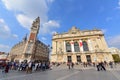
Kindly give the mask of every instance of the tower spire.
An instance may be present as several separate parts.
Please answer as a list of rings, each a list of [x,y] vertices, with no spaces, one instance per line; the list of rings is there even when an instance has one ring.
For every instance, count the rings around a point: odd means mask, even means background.
[[[26,34],[23,38],[23,41],[27,41],[27,32]]]

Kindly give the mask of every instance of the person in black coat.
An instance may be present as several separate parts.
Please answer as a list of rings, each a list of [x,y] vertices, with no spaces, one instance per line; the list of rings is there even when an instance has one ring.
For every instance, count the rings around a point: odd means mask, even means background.
[[[9,71],[9,63],[7,63],[5,67],[5,73],[8,73]]]
[[[97,67],[97,71],[103,70],[106,71],[106,69],[103,62],[99,62],[101,63],[97,63],[99,64],[95,67]]]

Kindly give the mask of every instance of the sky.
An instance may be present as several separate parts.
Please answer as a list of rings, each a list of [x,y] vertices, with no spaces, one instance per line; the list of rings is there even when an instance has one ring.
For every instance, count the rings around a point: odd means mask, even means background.
[[[120,49],[120,0],[0,0],[0,51],[7,52],[9,52],[12,47],[19,42],[22,41],[23,37],[27,34],[29,35],[30,31],[30,28],[33,21],[34,20],[39,16],[40,18],[40,30],[37,38],[47,45],[51,45],[52,43],[52,35],[57,32],[59,33],[66,32],[73,26],[75,26],[81,30],[91,30],[95,28],[100,29],[102,30],[105,35],[105,39],[108,45],[108,47],[115,47],[119,49]]]

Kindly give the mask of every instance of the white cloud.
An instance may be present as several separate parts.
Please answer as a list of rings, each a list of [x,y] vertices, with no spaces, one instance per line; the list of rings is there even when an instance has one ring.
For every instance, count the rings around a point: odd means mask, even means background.
[[[52,31],[51,34],[54,35],[58,33],[56,31]]]
[[[116,8],[116,9],[120,9],[120,6],[119,6],[117,7]]]
[[[52,3],[54,0],[47,0],[48,3]]]
[[[2,19],[0,19],[0,23],[4,23],[4,20]]]
[[[118,1],[118,5],[120,6],[120,0]]]
[[[18,14],[16,17],[18,21],[19,21],[22,26],[28,29],[30,29],[31,23],[32,23],[32,19],[31,19],[28,17],[22,14]]]
[[[5,52],[9,52],[10,48],[8,45],[7,45],[0,44],[0,51]]]
[[[47,22],[42,25],[40,32],[40,34],[42,30],[42,33],[47,34],[45,33],[50,33],[50,35],[53,31],[52,30],[56,28],[59,28],[60,26],[58,22],[53,20],[51,20]]]
[[[120,0],[118,0],[118,7],[117,5],[116,9],[120,9]]]
[[[6,24],[4,20],[2,19],[0,19],[0,36],[1,40],[3,38],[7,39],[5,38],[16,38],[19,37],[15,34],[12,34],[10,29],[9,28]]]
[[[108,31],[105,29],[101,29],[103,33],[106,33]]]
[[[44,37],[40,38],[43,40],[48,40]]]
[[[57,21],[53,20],[49,20],[48,18],[49,4],[53,4],[51,3],[55,1],[53,0],[30,0],[32,1],[26,0],[2,0],[2,1],[7,9],[14,12],[16,17],[16,18],[21,25],[25,28],[30,29],[31,25],[33,20],[39,16],[40,17],[41,31],[39,32],[46,34],[44,33],[48,33],[52,32],[51,30],[55,29],[53,28],[58,28],[59,24]]]
[[[12,37],[17,38],[18,38],[18,35],[14,34],[13,33]]]
[[[44,26],[48,26],[59,27],[59,25],[56,21],[52,20],[51,20],[46,23],[42,25]]]
[[[120,35],[116,35],[118,36],[113,36],[108,38],[107,41],[108,41],[108,45],[111,47],[116,47],[120,49]]]
[[[112,20],[114,18],[111,17],[107,17],[106,20],[108,22]]]

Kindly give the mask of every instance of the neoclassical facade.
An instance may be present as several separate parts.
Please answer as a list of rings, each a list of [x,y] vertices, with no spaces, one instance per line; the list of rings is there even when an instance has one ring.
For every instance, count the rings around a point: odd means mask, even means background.
[[[22,41],[14,45],[11,50],[8,58],[9,58],[10,61],[20,61],[20,62],[25,60],[29,61],[34,60],[44,61],[48,61],[49,59],[49,49],[48,45],[46,45],[39,40],[38,41],[37,36],[39,32],[40,25],[40,21],[39,17],[34,20],[36,21],[33,21],[33,22],[30,33],[28,38],[27,40],[27,36],[24,37]]]
[[[0,62],[3,61],[7,60],[8,53],[2,52],[0,50]]]
[[[52,47],[51,62],[75,62],[73,63],[80,62],[98,62],[105,61],[110,62],[108,61],[113,61],[112,55],[111,54],[108,49],[108,47],[105,40],[104,35],[101,30],[96,29],[90,30],[86,30],[82,31],[78,29],[74,26],[67,32],[59,34],[57,33],[53,35],[52,42]]]

